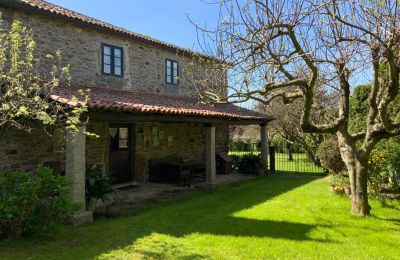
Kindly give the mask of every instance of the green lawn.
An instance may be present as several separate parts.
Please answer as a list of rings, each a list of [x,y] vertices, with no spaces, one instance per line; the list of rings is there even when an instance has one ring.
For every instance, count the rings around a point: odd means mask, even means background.
[[[213,191],[188,194],[177,200],[153,204],[133,215],[114,219],[100,219],[89,225],[77,228],[67,227],[51,237],[46,237],[0,242],[0,259],[134,259],[138,258],[197,259],[246,259],[291,258],[354,259],[389,259],[400,258],[400,202],[383,203],[376,201],[371,201],[373,216],[366,218],[356,218],[349,215],[350,203],[348,198],[334,195],[329,192],[328,179],[302,175],[290,175],[286,174],[255,178],[230,187],[221,188]]]
[[[317,174],[322,174],[323,172],[322,167],[316,166],[312,161],[308,159],[306,153],[293,153],[293,160],[288,162],[287,157],[287,153],[275,153],[275,167],[276,171],[285,172],[297,172]],[[261,152],[252,152],[234,151],[230,151],[229,154],[232,155],[254,154],[258,154]]]

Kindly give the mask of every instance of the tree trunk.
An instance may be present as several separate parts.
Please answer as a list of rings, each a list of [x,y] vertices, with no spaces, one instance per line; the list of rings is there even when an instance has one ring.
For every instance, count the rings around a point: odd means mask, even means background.
[[[352,207],[351,211],[353,215],[360,216],[366,216],[370,215],[370,210],[371,208],[368,203],[367,181],[368,171],[368,156],[365,152],[361,151],[357,151],[355,143],[346,142],[345,138],[342,138],[339,133],[339,144],[340,148],[341,156],[347,168],[349,174],[351,191]]]
[[[304,136],[294,135],[294,137],[296,140],[301,146],[307,155],[308,158],[313,161],[314,165],[318,166],[322,166],[321,165],[319,158],[316,155],[316,150],[318,146],[319,145],[315,145],[316,148],[313,148],[312,145],[308,145],[306,141]],[[323,142],[321,141],[322,142],[317,142],[318,144]],[[314,137],[313,139],[315,139]],[[314,142],[315,144],[315,141]]]
[[[356,167],[355,176],[353,177],[353,181],[356,185],[355,184],[354,191],[352,188],[352,214],[354,215],[365,216],[370,215],[370,207],[368,203],[367,181],[368,169],[368,160],[363,160],[361,161],[356,161]]]
[[[293,161],[293,156],[291,146],[292,146],[291,144],[287,142],[286,144],[287,154],[288,155],[287,160],[289,161]]]

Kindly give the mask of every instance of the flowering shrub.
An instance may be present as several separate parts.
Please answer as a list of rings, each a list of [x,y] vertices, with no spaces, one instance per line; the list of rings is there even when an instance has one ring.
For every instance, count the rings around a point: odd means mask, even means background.
[[[331,191],[337,194],[350,194],[350,185],[349,178],[347,175],[341,174],[337,174],[339,175],[332,175],[330,181]]]

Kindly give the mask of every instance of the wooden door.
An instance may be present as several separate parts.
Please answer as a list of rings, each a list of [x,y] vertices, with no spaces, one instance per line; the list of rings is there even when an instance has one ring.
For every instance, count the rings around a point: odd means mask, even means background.
[[[132,137],[131,129],[130,125],[110,125],[109,132],[109,170],[113,177],[114,184],[118,184],[130,182],[133,180],[132,175],[132,162],[131,158],[132,144],[131,135]]]

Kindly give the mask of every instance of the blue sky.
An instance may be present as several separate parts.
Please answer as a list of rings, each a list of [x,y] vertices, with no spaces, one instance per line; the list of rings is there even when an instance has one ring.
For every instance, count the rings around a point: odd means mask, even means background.
[[[50,2],[84,14],[110,23],[138,33],[145,34],[155,38],[187,48],[198,50],[197,38],[195,28],[190,22],[187,17],[188,14],[191,19],[202,25],[206,24],[212,27],[216,26],[218,14],[218,6],[206,3],[201,0],[120,0],[116,1],[104,0],[47,0]]]

